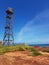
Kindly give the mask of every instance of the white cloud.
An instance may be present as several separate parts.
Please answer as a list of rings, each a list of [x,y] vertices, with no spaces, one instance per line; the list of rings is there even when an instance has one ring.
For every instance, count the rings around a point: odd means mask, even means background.
[[[43,39],[47,39],[44,41],[47,42],[49,37],[48,36],[49,34],[47,33],[49,33],[48,29],[49,31],[49,10],[45,10],[47,11],[44,11],[41,13],[35,16],[35,18],[31,21],[30,21],[22,28],[18,34],[18,36],[17,41],[20,42],[28,42],[41,41],[41,42],[45,40]],[[48,35],[47,35],[47,34],[48,34]]]

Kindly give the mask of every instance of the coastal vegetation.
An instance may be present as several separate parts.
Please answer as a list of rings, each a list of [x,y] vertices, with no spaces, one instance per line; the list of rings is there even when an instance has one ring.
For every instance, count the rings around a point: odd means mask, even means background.
[[[32,46],[22,45],[18,45],[14,46],[0,46],[0,55],[5,53],[9,52],[22,51],[27,51],[27,50],[32,52],[32,55],[35,56],[41,55],[36,49],[31,47]]]

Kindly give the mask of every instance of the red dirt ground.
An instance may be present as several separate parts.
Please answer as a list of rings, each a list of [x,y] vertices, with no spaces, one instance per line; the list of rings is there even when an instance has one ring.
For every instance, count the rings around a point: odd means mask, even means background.
[[[49,65],[49,55],[45,56],[47,55],[37,56],[33,57],[31,54],[33,53],[29,51],[17,51],[15,52],[10,52],[3,54],[5,55],[0,55],[0,65]]]

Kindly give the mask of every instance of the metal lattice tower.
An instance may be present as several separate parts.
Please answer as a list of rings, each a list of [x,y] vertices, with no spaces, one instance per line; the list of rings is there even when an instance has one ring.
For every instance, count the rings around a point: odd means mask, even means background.
[[[13,13],[12,8],[8,8],[6,11],[6,20],[5,31],[3,40],[3,44],[4,46],[7,45],[7,46],[14,45],[14,38],[12,28],[12,17]]]

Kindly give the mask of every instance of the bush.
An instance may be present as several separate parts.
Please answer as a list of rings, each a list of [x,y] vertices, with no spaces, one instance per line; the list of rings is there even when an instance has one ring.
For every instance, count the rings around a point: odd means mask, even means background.
[[[49,49],[45,50],[42,51],[44,52],[48,52],[49,54]]]
[[[38,52],[33,52],[33,56],[37,56],[42,54]]]
[[[35,56],[41,55],[41,53],[40,53],[34,48],[30,48],[31,52],[32,50],[32,55]]]

